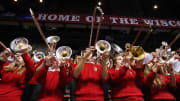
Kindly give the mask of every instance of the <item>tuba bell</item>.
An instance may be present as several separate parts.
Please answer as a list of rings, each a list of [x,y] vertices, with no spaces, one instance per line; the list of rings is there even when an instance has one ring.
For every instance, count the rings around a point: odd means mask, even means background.
[[[50,36],[46,38],[48,44],[49,43],[58,43],[56,42],[60,41],[60,37],[58,36]]]
[[[95,47],[97,50],[97,52],[102,53],[104,53],[106,51],[111,51],[111,46],[109,42],[105,40],[100,40],[96,43]]]
[[[33,51],[33,58],[34,62],[38,63],[36,62],[38,62],[45,57],[45,54],[43,52],[39,51]]]
[[[138,46],[133,46],[129,52],[129,54],[133,57],[134,57],[135,60],[139,60],[143,58],[144,58],[145,54],[146,53],[142,47]]]
[[[114,43],[111,43],[111,46],[114,52],[115,51],[116,53],[120,53],[123,52],[123,49],[118,45]]]
[[[72,49],[68,46],[62,46],[58,48],[56,52],[56,55],[58,59],[66,58],[70,59],[70,58],[72,54]]]
[[[31,51],[32,49],[33,48],[29,45],[27,44],[29,44],[27,39],[23,37],[18,37],[20,38],[17,38],[12,41],[11,40],[10,47],[13,51],[17,52],[21,51],[24,46],[24,45],[28,45],[29,46],[28,49],[29,47],[28,51]]]

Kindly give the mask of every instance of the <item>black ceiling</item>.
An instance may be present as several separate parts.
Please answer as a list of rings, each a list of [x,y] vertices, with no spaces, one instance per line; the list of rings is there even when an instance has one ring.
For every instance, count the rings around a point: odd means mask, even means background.
[[[97,3],[98,1],[102,1],[102,7],[106,15],[111,15],[130,16],[152,17],[161,18],[169,18],[173,19],[175,18],[179,19],[180,17],[179,10],[180,12],[180,0],[42,0],[45,2],[41,3],[43,4],[39,3],[39,0],[18,0],[18,2],[13,2],[13,0],[0,0],[0,12],[14,12],[20,14],[29,13],[28,9],[31,8],[35,10],[35,12],[49,12],[60,13],[64,12],[69,13],[88,14],[92,14],[93,9]],[[158,4],[159,6],[160,7],[156,10],[152,9],[154,4]]]

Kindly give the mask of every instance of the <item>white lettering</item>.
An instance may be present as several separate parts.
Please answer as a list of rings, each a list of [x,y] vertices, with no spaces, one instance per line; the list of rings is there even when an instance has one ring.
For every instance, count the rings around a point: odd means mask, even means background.
[[[143,19],[144,23],[147,23],[151,25],[151,26],[154,25],[153,20],[145,19]]]
[[[115,21],[119,18],[114,17],[110,17],[110,20],[112,20],[112,23],[117,23],[117,21]]]
[[[168,26],[168,25],[167,21],[163,20],[160,20],[161,26]]]
[[[156,25],[156,26],[160,26],[159,20],[154,20],[154,21]]]
[[[59,21],[69,21],[69,15],[59,15],[58,20]]]
[[[93,18],[93,16],[87,16],[86,19],[87,22],[92,22]]]
[[[177,25],[180,26],[180,21],[177,21]]]
[[[80,21],[80,16],[72,16],[71,22],[72,21]]]
[[[57,15],[53,14],[48,16],[48,20],[56,20],[57,19]]]
[[[47,14],[39,14],[37,19],[40,20],[46,20]]]
[[[175,21],[168,21],[169,25],[174,27],[177,26]]]
[[[130,24],[138,24],[137,19],[130,19]]]
[[[129,18],[118,18],[120,19],[120,23],[123,24],[129,24],[128,19]]]

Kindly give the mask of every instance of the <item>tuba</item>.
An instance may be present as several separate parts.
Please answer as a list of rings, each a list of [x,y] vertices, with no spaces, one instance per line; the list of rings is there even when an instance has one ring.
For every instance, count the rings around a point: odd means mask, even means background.
[[[115,51],[116,53],[120,53],[123,52],[123,49],[118,45],[114,43],[111,43],[111,46],[114,52]]]
[[[28,44],[29,44],[27,39],[23,37],[18,37],[20,38],[17,38],[12,41],[11,40],[10,47],[13,51],[17,52],[21,51],[24,46],[25,45],[27,45],[29,46],[28,49],[29,47],[28,51],[31,51],[32,50],[32,46],[28,45]]]
[[[50,50],[50,51],[54,53],[56,49],[56,45],[59,40],[60,42],[60,37],[58,36],[50,36],[46,38],[47,43],[49,44]]]
[[[97,52],[102,53],[104,53],[106,51],[111,51],[111,46],[109,42],[105,40],[99,40],[99,42],[98,40],[95,46],[95,47],[97,51]]]
[[[58,43],[56,42],[60,41],[60,37],[58,36],[48,36],[50,37],[46,38],[47,43]]]
[[[68,46],[62,46],[58,48],[56,52],[56,55],[58,59],[66,58],[70,59],[70,58],[72,54],[72,49]]]
[[[38,62],[45,57],[45,54],[43,52],[39,51],[33,51],[33,60],[37,63]]]

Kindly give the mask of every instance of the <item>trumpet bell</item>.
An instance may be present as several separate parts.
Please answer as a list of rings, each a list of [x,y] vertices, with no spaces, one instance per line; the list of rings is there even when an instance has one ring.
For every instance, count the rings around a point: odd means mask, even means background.
[[[129,51],[130,55],[134,57],[135,60],[139,60],[143,58],[144,58],[145,53],[146,53],[142,47],[137,46],[133,46],[131,50]]]
[[[24,46],[24,45],[28,45],[28,47],[29,49],[27,50],[31,51],[32,49],[33,48],[29,45],[28,44],[28,40],[27,39],[23,37],[18,37],[20,38],[17,38],[12,41],[11,40],[10,47],[11,49],[16,52],[21,51]]]
[[[62,46],[58,48],[56,52],[56,54],[57,58],[61,59],[64,58],[68,58],[69,59],[71,57],[72,53],[72,49],[68,46]]]
[[[104,51],[111,51],[111,46],[109,42],[105,40],[100,40],[96,43],[95,47],[99,53],[104,53]]]
[[[56,42],[60,41],[60,37],[58,36],[49,36],[47,39],[46,37],[47,43],[58,43]]]
[[[45,54],[44,53],[39,51],[40,52],[36,52],[33,56],[33,60],[36,62],[38,62],[45,57]]]
[[[114,43],[112,43],[111,46],[114,51],[118,53],[124,52],[123,51],[123,49],[118,45]]]

